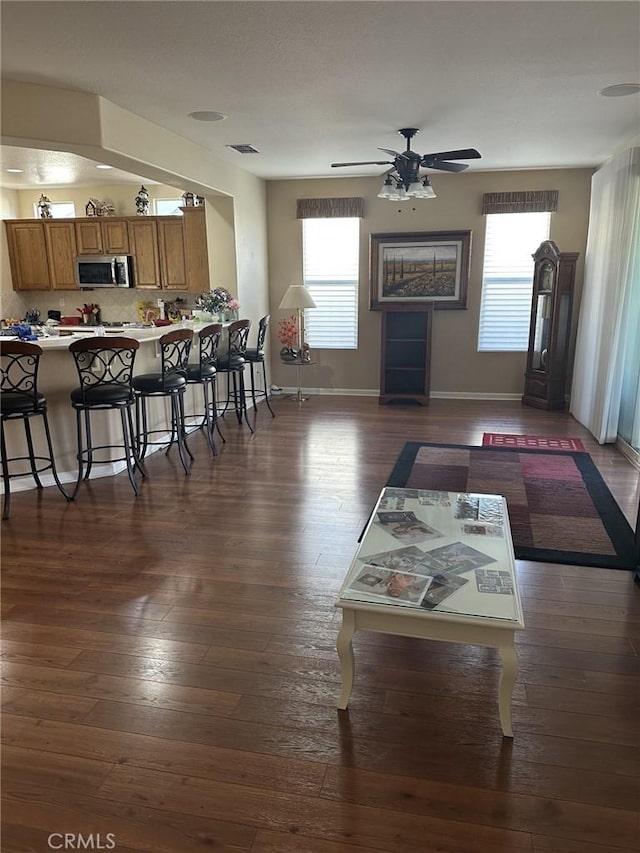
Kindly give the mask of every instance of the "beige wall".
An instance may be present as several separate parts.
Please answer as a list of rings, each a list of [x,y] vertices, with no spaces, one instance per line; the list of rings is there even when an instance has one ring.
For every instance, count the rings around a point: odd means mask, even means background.
[[[431,378],[432,393],[461,395],[518,395],[522,393],[526,353],[477,353],[477,339],[484,245],[484,217],[480,214],[482,195],[486,192],[544,189],[559,189],[559,210],[552,215],[550,236],[562,251],[579,251],[573,321],[574,335],[578,317],[589,211],[591,169],[509,172],[474,172],[454,175],[434,174],[432,179],[437,199],[395,203],[375,197],[382,181],[378,178],[345,178],[267,182],[270,299],[272,308],[272,347],[277,353],[277,322],[286,312],[278,311],[277,307],[288,285],[302,282],[301,222],[295,219],[297,197],[360,196],[364,198],[364,217],[362,221],[359,308],[359,346],[357,351],[323,350],[314,353],[319,366],[305,368],[305,386],[316,388],[377,391],[379,387],[380,334],[380,312],[369,310],[369,234],[374,233],[472,230],[472,242],[467,310],[439,310],[434,313]],[[290,367],[284,367],[273,359],[273,381],[282,385],[293,385]]]

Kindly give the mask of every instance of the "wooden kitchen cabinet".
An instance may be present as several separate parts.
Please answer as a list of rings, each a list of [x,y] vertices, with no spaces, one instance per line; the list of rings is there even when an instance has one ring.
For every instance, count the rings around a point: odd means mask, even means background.
[[[75,228],[73,222],[62,220],[45,220],[44,225],[46,245],[49,262],[50,278],[50,285],[52,290],[77,290],[75,262],[77,251]]]
[[[130,246],[127,219],[107,218],[91,218],[84,220],[76,220],[75,225],[78,254],[83,255],[110,254],[129,254]]]
[[[133,256],[134,276],[134,287],[144,289],[161,289],[157,222],[148,218],[141,218],[137,220],[129,220],[128,224],[129,234],[130,251]]]
[[[203,206],[196,207],[182,207],[183,219],[186,261],[187,265],[187,290],[192,293],[201,293],[210,289],[210,277],[205,210]]]
[[[209,261],[205,212],[204,207],[186,207],[181,217],[95,217],[58,220],[5,220],[9,254],[14,290],[77,289],[75,274],[76,256],[81,255],[131,255],[133,259],[134,288],[202,293],[210,288]]]
[[[171,216],[158,218],[157,222],[161,280],[162,288],[184,291],[188,289],[187,276],[187,264],[185,248],[185,238],[182,217]]]
[[[51,283],[44,227],[44,222],[37,220],[5,220],[10,266],[12,275],[13,289],[17,291],[32,290],[47,290],[51,288]]]

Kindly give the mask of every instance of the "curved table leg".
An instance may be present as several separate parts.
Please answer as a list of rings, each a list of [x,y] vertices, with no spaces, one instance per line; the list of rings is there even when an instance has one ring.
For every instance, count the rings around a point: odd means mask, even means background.
[[[352,641],[355,630],[355,614],[353,610],[343,608],[342,623],[337,639],[337,649],[342,671],[342,690],[337,705],[338,709],[346,709],[348,704],[352,689],[354,677],[354,659]]]
[[[512,644],[500,646],[498,650],[502,661],[502,670],[499,687],[499,713],[502,730],[505,737],[513,737],[511,714],[511,701],[513,689],[517,677],[519,666],[514,642],[510,643]]]

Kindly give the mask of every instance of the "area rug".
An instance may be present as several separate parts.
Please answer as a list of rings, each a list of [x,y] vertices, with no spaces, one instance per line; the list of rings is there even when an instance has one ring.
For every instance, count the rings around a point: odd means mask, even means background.
[[[502,495],[506,498],[516,558],[520,559],[619,569],[635,570],[635,547],[633,531],[592,461],[588,453],[480,447],[409,442],[404,447],[387,482],[388,486],[456,492],[469,492]]]
[[[540,436],[496,433],[483,433],[483,446],[525,449],[535,449],[587,452],[581,440],[576,438]]]

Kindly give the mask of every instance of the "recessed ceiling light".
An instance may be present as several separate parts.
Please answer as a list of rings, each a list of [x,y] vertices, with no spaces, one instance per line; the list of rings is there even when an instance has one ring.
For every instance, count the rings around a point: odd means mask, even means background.
[[[208,111],[197,111],[189,113],[188,117],[198,121],[209,122],[216,122],[225,120],[228,116],[219,112],[213,111]]]
[[[639,93],[640,91],[640,83],[620,83],[611,85],[599,90],[598,94],[604,97],[622,97]]]
[[[95,166],[97,169],[108,170],[112,169],[113,168],[111,165],[105,164],[99,164]]]
[[[17,174],[23,172],[23,170],[18,168],[6,168],[5,171],[9,173],[13,173]]]

